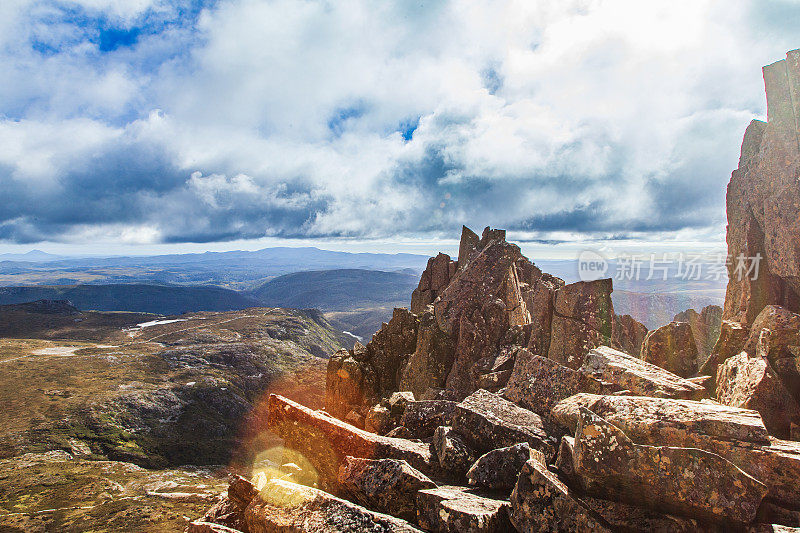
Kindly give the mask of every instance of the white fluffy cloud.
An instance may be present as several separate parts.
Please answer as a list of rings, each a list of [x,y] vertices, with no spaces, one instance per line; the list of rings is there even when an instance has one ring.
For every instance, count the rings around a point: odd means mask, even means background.
[[[264,237],[409,237],[453,233],[462,224],[506,227],[529,239],[646,238],[719,238],[724,228],[724,192],[746,123],[765,109],[759,69],[797,45],[791,20],[800,21],[800,5],[789,0],[764,2],[594,0],[550,1],[439,1],[416,5],[406,2],[259,0],[196,1],[192,0],[11,0],[0,5],[0,76],[12,82],[0,85],[0,191],[9,201],[0,206],[0,239],[13,242],[94,239],[177,242],[201,242]]]

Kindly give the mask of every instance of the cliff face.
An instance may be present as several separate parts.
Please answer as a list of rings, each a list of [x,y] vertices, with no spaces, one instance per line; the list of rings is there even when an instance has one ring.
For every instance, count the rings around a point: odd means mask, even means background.
[[[800,57],[800,49],[788,53],[786,58],[763,68],[768,110],[768,123],[755,120],[748,126],[743,140],[739,165],[732,175],[727,194],[727,214],[728,218],[727,239],[729,254],[733,260],[729,267],[729,278],[723,318],[750,325],[766,305],[779,305],[796,312],[800,309],[800,198]],[[748,275],[741,279],[736,269],[740,253],[745,257],[762,256],[758,279],[752,280]]]

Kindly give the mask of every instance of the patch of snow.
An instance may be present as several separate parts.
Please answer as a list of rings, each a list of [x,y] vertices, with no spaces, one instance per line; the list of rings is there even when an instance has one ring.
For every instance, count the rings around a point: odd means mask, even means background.
[[[34,355],[51,355],[66,356],[70,356],[74,355],[77,350],[84,348],[83,346],[78,346],[74,347],[51,347],[38,349],[31,352]]]
[[[151,327],[151,326],[167,324],[184,321],[188,319],[170,319],[166,320],[156,320],[140,323],[135,326],[141,328]]]
[[[344,330],[343,333],[352,337],[356,339],[360,342],[364,341],[363,340],[363,337],[355,334],[351,332]]]

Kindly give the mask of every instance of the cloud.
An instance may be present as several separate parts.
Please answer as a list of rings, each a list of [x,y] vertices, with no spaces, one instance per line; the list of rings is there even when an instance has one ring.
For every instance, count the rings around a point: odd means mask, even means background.
[[[419,5],[402,2],[259,0],[198,1],[14,0],[0,6],[0,76],[14,82],[0,85],[0,196],[0,239],[12,242],[60,241],[205,242],[256,238],[402,238],[453,234],[463,225],[505,227],[532,240],[699,237],[718,240],[724,226],[724,192],[747,122],[765,109],[759,69],[798,45],[785,21],[800,17],[800,4],[787,1],[728,3],[713,1],[637,2],[630,0],[544,2],[437,1]]]

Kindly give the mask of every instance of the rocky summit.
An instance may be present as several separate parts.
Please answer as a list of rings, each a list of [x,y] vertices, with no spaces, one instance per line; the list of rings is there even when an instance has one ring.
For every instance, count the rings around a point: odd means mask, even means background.
[[[800,529],[800,280],[798,220],[800,157],[800,51],[793,51],[784,60],[764,68],[769,110],[768,123],[754,121],[745,132],[741,159],[728,188],[728,243],[730,255],[763,256],[760,277],[740,277],[732,264],[725,307],[686,312],[651,332],[630,317],[614,314],[611,279],[568,284],[536,267],[501,230],[486,228],[481,235],[463,227],[457,259],[441,253],[429,261],[407,308],[398,309],[370,342],[331,354],[327,367],[324,409],[312,409],[275,393],[269,397],[265,427],[283,440],[283,466],[233,481],[228,491],[189,531],[295,532],[418,531],[442,532],[647,531],[787,531]]]

